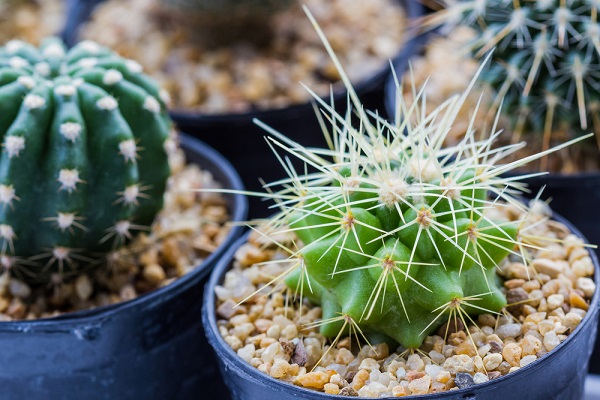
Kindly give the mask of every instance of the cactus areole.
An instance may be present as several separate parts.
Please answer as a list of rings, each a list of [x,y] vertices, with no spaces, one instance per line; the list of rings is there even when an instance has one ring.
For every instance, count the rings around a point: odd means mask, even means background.
[[[68,51],[59,39],[48,39],[38,48],[20,41],[11,41],[0,49],[0,130],[2,145],[0,160],[0,234],[2,266],[21,278],[34,282],[43,282],[76,274],[84,268],[101,264],[105,255],[123,244],[137,231],[147,229],[162,206],[166,181],[170,173],[164,144],[170,132],[170,122],[160,93],[155,83],[142,73],[139,63],[121,58],[108,49],[91,42],[83,42]]]

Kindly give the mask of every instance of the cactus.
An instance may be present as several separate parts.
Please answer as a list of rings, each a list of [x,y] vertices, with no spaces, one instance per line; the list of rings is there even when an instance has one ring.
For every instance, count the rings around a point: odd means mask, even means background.
[[[476,38],[471,45],[472,55],[479,57],[493,49],[490,68],[482,74],[482,79],[492,87],[498,96],[498,101],[503,98],[503,111],[518,134],[525,132],[536,135],[546,150],[554,139],[563,139],[565,130],[570,137],[578,136],[592,128],[600,133],[600,102],[596,93],[600,83],[600,26],[597,15],[600,5],[597,1],[585,0],[549,0],[539,1],[509,0],[461,0],[451,1],[441,0],[447,7],[430,18],[429,24],[436,25],[444,23],[450,29],[457,25],[467,25],[476,31]],[[600,147],[600,136],[596,137]]]
[[[494,131],[487,139],[477,140],[471,126],[457,146],[443,148],[444,139],[468,95],[454,96],[428,115],[417,107],[424,102],[423,91],[415,94],[416,101],[410,106],[401,98],[397,99],[397,120],[393,123],[364,111],[347,77],[321,31],[312,19],[338,69],[349,92],[359,123],[351,113],[340,115],[327,102],[315,96],[332,127],[332,132],[326,132],[331,149],[314,149],[306,148],[259,122],[271,134],[270,141],[274,149],[282,150],[306,163],[307,171],[301,175],[283,155],[278,157],[290,178],[268,185],[269,195],[280,206],[280,211],[259,232],[289,254],[288,259],[275,258],[274,263],[282,265],[284,272],[273,279],[270,287],[283,283],[290,291],[321,305],[323,316],[316,324],[324,336],[339,339],[340,335],[361,332],[365,339],[373,336],[390,338],[409,349],[418,349],[426,336],[445,322],[449,316],[466,321],[471,315],[485,312],[499,313],[507,304],[495,271],[509,256],[527,259],[528,235],[522,228],[528,208],[514,198],[524,189],[518,178],[503,178],[502,174],[548,154],[551,150],[501,166],[500,161],[525,145],[512,145],[493,149],[492,144],[500,133]],[[517,205],[523,212],[522,216],[513,220],[501,219],[495,209],[503,204]],[[280,240],[282,234],[293,235],[297,250]],[[571,143],[564,143],[551,151],[562,148]]]
[[[0,128],[3,150],[0,157],[0,235],[2,267],[32,282],[45,282],[51,277],[68,277],[89,266],[99,264],[100,256],[125,243],[135,231],[146,229],[162,206],[166,181],[170,173],[164,143],[170,133],[170,124],[161,95],[154,82],[142,73],[139,64],[119,57],[108,49],[91,42],[83,42],[68,51],[59,39],[49,38],[38,48],[20,41],[11,41],[0,49]]]

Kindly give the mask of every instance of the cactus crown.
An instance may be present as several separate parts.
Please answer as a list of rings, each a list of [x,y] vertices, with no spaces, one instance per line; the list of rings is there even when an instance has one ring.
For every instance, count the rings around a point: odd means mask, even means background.
[[[431,17],[429,22],[435,24],[446,23],[449,28],[458,25],[468,26],[476,31],[476,37],[472,44],[472,52],[477,58],[493,49],[490,68],[482,74],[482,79],[491,85],[503,103],[504,114],[510,118],[518,134],[524,131],[543,134],[543,149],[548,148],[553,134],[566,130],[569,135],[576,136],[593,127],[595,131],[600,132],[600,99],[597,94],[600,83],[600,25],[597,20],[600,3],[596,0],[543,0],[538,1],[518,0],[441,0],[447,7]]]
[[[282,265],[285,271],[270,283],[275,284],[282,281],[293,291],[321,305],[324,319],[317,323],[325,337],[339,337],[343,333],[383,334],[408,348],[418,348],[427,334],[442,324],[448,315],[469,318],[467,314],[500,311],[506,304],[494,271],[508,256],[528,258],[529,241],[521,220],[505,220],[494,210],[504,204],[516,205],[527,215],[527,207],[514,198],[523,188],[516,178],[502,178],[502,174],[544,155],[543,153],[504,165],[498,163],[524,145],[514,145],[493,149],[492,144],[499,134],[495,132],[486,140],[477,140],[471,127],[460,144],[445,149],[441,146],[468,93],[454,97],[429,114],[419,111],[424,91],[414,94],[418,100],[410,106],[398,97],[396,122],[390,123],[374,114],[365,113],[323,33],[317,28],[344,80],[360,122],[356,124],[353,114],[339,115],[332,107],[315,95],[332,127],[328,135],[331,149],[308,149],[263,125],[275,137],[268,139],[272,146],[302,160],[307,165],[307,173],[298,173],[286,157],[278,157],[290,177],[266,186],[281,210],[258,232],[290,254],[288,259],[273,261]],[[286,245],[277,239],[286,233],[298,238],[296,249]]]
[[[170,122],[158,89],[153,81],[141,73],[139,64],[122,58],[93,42],[83,42],[68,51],[60,40],[52,38],[44,41],[39,49],[20,41],[11,41],[0,49],[0,131],[2,146],[0,157],[0,260],[2,267],[25,279],[36,282],[60,279],[76,273],[84,267],[99,264],[100,256],[125,243],[133,233],[151,224],[156,213],[161,209],[166,180],[170,173],[164,143],[170,132]]]

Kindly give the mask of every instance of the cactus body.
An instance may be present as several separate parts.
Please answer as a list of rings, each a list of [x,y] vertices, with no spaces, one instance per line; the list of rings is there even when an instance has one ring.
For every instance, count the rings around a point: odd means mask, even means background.
[[[343,314],[356,321],[363,331],[383,333],[409,348],[418,348],[425,336],[446,320],[438,314],[450,314],[454,307],[474,296],[478,299],[472,302],[477,308],[464,307],[473,313],[500,311],[507,303],[495,279],[494,268],[511,252],[517,233],[517,226],[490,219],[485,215],[485,190],[479,190],[480,184],[474,176],[475,166],[454,169],[451,162],[443,166],[430,158],[416,160],[398,155],[394,166],[375,163],[355,164],[353,168],[343,168],[333,175],[328,186],[308,187],[306,200],[295,206],[287,221],[305,245],[300,252],[309,280],[302,281],[300,270],[286,279],[286,284],[297,290],[301,283],[303,293],[313,293],[313,299],[322,305],[324,321]],[[344,321],[321,325],[321,333],[330,337],[337,335]]]
[[[583,0],[508,1],[504,0],[459,0],[446,3],[448,7],[433,19],[440,18],[451,26],[459,24],[468,26],[478,32],[472,46],[473,54],[478,57],[493,49],[490,67],[481,77],[495,89],[499,99],[503,99],[503,113],[512,120],[513,127],[519,130],[546,133],[545,147],[548,147],[550,131],[567,130],[572,136],[587,132],[593,127],[598,132],[600,128],[600,104],[597,92],[600,82],[600,26],[597,15],[600,7],[597,1]]]
[[[21,277],[34,281],[45,281],[54,273],[64,276],[77,273],[81,266],[95,264],[99,256],[125,243],[134,232],[151,224],[157,212],[161,209],[166,181],[170,173],[164,143],[170,131],[170,123],[157,88],[151,80],[142,74],[139,65],[133,61],[122,59],[107,49],[92,42],[83,42],[69,51],[57,39],[47,39],[39,49],[20,41],[12,41],[0,50],[0,132],[2,136],[3,150],[0,156],[0,236],[3,266],[20,273]]]

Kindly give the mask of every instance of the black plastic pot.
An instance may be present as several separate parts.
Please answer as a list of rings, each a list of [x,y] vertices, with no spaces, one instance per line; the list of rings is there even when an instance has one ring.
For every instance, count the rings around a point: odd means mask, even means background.
[[[569,337],[550,353],[516,372],[470,388],[423,396],[409,396],[404,399],[485,400],[525,399],[530,400],[575,400],[582,399],[584,391],[584,383],[589,359],[593,348],[598,326],[599,293],[597,289],[593,297],[586,317]],[[238,247],[247,241],[247,234],[237,241],[220,260],[215,267],[205,289],[203,313],[202,317],[208,341],[215,350],[223,376],[235,400],[247,399],[276,400],[308,399],[313,400],[334,400],[342,397],[307,390],[275,379],[259,371],[244,361],[225,343],[218,330],[216,322],[214,288],[223,281],[225,273],[229,270],[233,256]],[[595,266],[595,276],[599,276],[600,269],[596,253],[589,251]],[[580,232],[562,218],[557,216],[555,219],[566,224],[575,235],[582,236]]]
[[[234,227],[221,247],[192,272],[166,286],[127,302],[80,312],[65,314],[55,318],[27,321],[0,322],[0,398],[4,400],[29,400],[161,399],[199,399],[199,392],[211,388],[212,393],[225,393],[208,343],[203,338],[203,330],[200,321],[203,285],[207,275],[218,260],[240,234],[240,228]],[[189,161],[209,170],[225,187],[243,189],[240,179],[230,164],[214,150],[195,139],[182,135],[182,145]],[[248,203],[243,196],[230,194],[227,198],[234,220],[245,220]]]
[[[287,176],[264,139],[268,133],[253,123],[254,117],[290,138],[308,147],[327,147],[326,143],[311,103],[304,103],[279,109],[253,111],[246,113],[209,115],[172,109],[171,116],[180,129],[197,137],[212,146],[229,160],[239,172],[248,190],[262,192],[261,178],[266,182],[273,182]],[[355,88],[366,109],[385,112],[382,99],[384,83],[390,72],[390,64],[384,62],[381,69],[371,77],[356,84]],[[88,19],[94,7],[104,0],[69,0],[68,10],[69,16],[67,25],[64,30],[63,37],[69,45],[77,41],[77,31],[84,21]],[[272,204],[255,197],[250,199],[250,218],[264,217],[272,213],[267,208]],[[397,0],[405,9],[408,16],[411,20],[423,15],[423,7],[418,0]],[[392,61],[395,66],[405,63],[415,52],[414,43],[409,36],[403,48]],[[339,90],[335,95],[336,109],[343,113],[346,106],[347,92]],[[293,161],[297,168],[303,171],[303,164]]]

